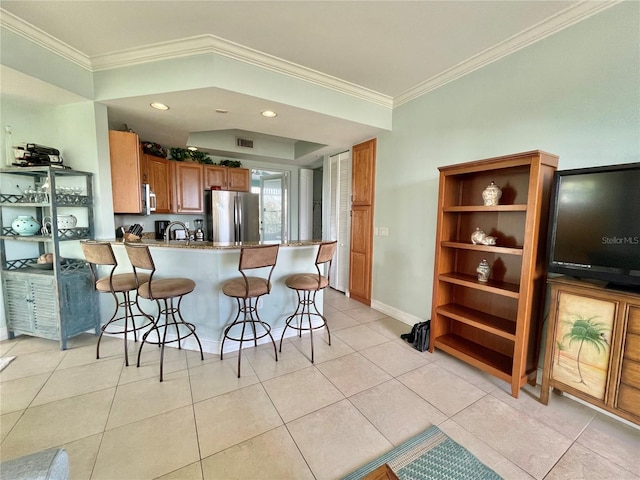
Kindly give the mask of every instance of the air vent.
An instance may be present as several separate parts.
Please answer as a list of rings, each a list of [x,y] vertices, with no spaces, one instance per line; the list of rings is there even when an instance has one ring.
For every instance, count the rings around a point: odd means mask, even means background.
[[[236,140],[236,145],[237,147],[250,148],[254,148],[253,140],[247,139],[245,139],[237,137]]]

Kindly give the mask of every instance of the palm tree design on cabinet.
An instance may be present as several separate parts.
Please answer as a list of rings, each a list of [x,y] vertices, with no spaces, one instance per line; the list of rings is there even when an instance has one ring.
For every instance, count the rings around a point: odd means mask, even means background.
[[[609,345],[604,332],[608,330],[609,326],[605,324],[595,321],[599,316],[593,316],[589,318],[585,318],[581,315],[577,314],[572,314],[573,320],[565,320],[564,323],[570,327],[570,331],[564,335],[562,342],[569,340],[569,346],[575,343],[579,342],[578,352],[576,358],[577,369],[579,377],[579,383],[586,385],[581,370],[580,358],[584,347],[595,349],[598,356],[603,353],[606,353]],[[560,354],[562,348],[558,348]],[[563,344],[559,341],[558,345]]]

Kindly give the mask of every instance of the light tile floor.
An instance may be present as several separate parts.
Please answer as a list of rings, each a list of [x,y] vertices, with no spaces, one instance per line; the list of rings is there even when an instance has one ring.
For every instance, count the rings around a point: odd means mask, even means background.
[[[243,354],[242,379],[236,378],[236,357],[231,353],[221,362],[218,355],[207,354],[203,362],[195,352],[169,349],[165,359],[165,382],[158,382],[158,349],[145,350],[142,367],[124,366],[122,339],[104,338],[100,360],[95,359],[95,337],[87,334],[71,340],[69,351],[60,351],[56,342],[26,336],[0,343],[0,355],[17,357],[0,375],[0,456],[4,460],[60,445],[68,450],[73,480],[92,479],[127,480],[150,479],[337,479],[434,424],[506,479],[640,479],[640,430],[568,398],[552,395],[548,407],[538,403],[539,388],[524,387],[518,399],[511,398],[508,385],[442,353],[420,353],[399,338],[410,327],[331,290],[325,293],[325,310],[332,333],[332,346],[326,344],[326,334],[316,335],[315,366],[309,362],[310,348],[308,337],[287,339],[277,364],[270,344],[249,349]]]

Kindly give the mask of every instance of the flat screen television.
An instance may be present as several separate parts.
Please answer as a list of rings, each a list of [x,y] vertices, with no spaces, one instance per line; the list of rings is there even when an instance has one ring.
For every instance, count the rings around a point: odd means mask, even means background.
[[[640,163],[626,164],[556,171],[551,204],[549,236],[549,271],[585,279],[604,280],[612,287],[617,286],[640,290]]]

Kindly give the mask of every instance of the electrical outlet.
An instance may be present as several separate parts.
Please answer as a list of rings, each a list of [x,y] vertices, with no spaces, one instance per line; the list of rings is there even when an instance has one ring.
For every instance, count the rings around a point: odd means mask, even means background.
[[[389,228],[387,227],[379,227],[379,235],[382,236],[388,236],[389,234]]]

